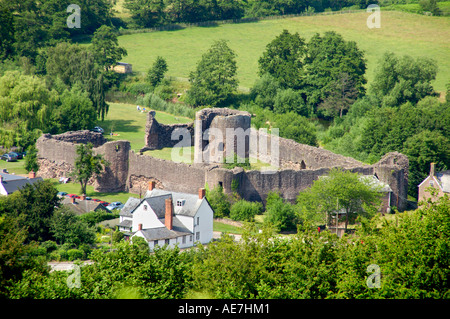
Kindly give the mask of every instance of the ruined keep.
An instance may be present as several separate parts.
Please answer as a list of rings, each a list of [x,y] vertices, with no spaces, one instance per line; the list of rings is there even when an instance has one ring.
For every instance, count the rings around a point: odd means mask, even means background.
[[[155,182],[156,188],[165,189],[178,192],[195,193],[207,183],[210,188],[221,184],[226,193],[232,193],[231,185],[234,180],[238,185],[237,193],[246,200],[265,202],[267,194],[271,191],[278,191],[286,199],[294,203],[299,192],[309,187],[322,175],[326,175],[331,168],[338,167],[365,175],[376,175],[379,180],[389,185],[392,190],[390,197],[390,204],[403,211],[407,206],[408,160],[405,155],[395,152],[386,154],[380,161],[372,165],[367,165],[352,158],[283,138],[278,138],[277,159],[280,168],[269,173],[258,170],[245,170],[241,168],[225,169],[216,155],[210,146],[214,143],[221,156],[231,147],[235,153],[240,148],[234,137],[227,142],[227,127],[245,133],[245,157],[251,156],[252,145],[259,145],[263,141],[267,142],[267,152],[256,154],[261,161],[270,162],[272,155],[270,146],[275,140],[263,130],[250,129],[250,121],[251,117],[249,113],[226,109],[205,109],[197,112],[195,126],[191,124],[161,125],[154,119],[154,113],[149,114],[145,136],[146,148],[151,149],[178,146],[179,139],[172,140],[172,133],[178,129],[196,133],[183,141],[194,144],[196,159],[190,164],[173,162],[152,157],[132,150],[128,141],[118,141],[106,142],[100,133],[86,131],[72,132],[56,135],[44,134],[37,140],[38,158],[41,167],[37,175],[46,178],[56,178],[67,175],[72,170],[76,153],[76,145],[80,143],[95,142],[94,152],[103,154],[105,158],[111,165],[99,176],[93,177],[90,182],[97,191],[108,192],[127,191],[144,194],[150,182]],[[215,143],[208,128],[217,129],[223,133],[222,145]],[[198,161],[200,152],[202,160]],[[212,159],[216,161],[206,161]]]

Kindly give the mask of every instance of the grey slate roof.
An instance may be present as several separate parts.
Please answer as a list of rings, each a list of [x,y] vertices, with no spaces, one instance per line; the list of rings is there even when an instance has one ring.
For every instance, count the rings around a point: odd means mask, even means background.
[[[132,227],[132,220],[124,220],[118,224],[116,225],[118,226],[130,228]]]
[[[435,174],[436,177],[441,187],[444,192],[450,193],[450,170],[446,170],[448,171],[442,171]]]
[[[29,184],[33,184],[39,181],[40,181],[44,180],[40,177],[34,178],[29,179],[31,178],[4,173],[0,173],[2,177],[2,184],[8,194],[10,194],[22,188],[26,185]]]
[[[71,202],[71,198],[65,197],[61,202],[62,204],[70,209],[79,215],[93,211],[101,210],[106,212],[111,213],[111,211],[101,204],[97,202],[89,200],[76,200],[74,205]]]
[[[134,211],[134,209],[138,207],[142,200],[137,198],[131,197],[130,197],[124,205],[119,215],[122,216],[132,217],[132,211]]]
[[[166,195],[167,196],[172,196],[173,204],[175,215],[181,215],[193,217],[196,213],[202,201],[198,197],[198,195],[182,193],[175,192],[171,192],[159,189],[154,189],[151,191],[147,191],[146,196],[150,198],[155,197]],[[183,206],[179,207],[177,205],[177,201],[181,200],[185,201],[184,202]]]

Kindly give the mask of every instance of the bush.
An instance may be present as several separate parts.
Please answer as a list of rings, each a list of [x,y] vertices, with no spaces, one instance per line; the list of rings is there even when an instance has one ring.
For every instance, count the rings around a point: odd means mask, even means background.
[[[270,192],[267,197],[266,210],[265,215],[264,222],[271,224],[280,230],[291,230],[296,229],[297,219],[294,206],[289,203],[285,203],[278,193]]]
[[[244,200],[239,200],[231,206],[230,213],[230,218],[234,220],[245,221],[253,221],[255,215],[260,214],[263,210],[263,206],[261,203],[257,202],[251,202]]]
[[[227,216],[229,216],[230,212],[230,207],[231,205],[226,194],[223,192],[223,188],[221,186],[217,186],[210,191],[208,187],[206,189],[206,197],[214,212],[214,217],[217,218],[221,218]]]
[[[67,251],[68,260],[71,261],[77,260],[78,259],[82,259],[84,256],[84,252],[82,250],[76,249],[71,249]]]

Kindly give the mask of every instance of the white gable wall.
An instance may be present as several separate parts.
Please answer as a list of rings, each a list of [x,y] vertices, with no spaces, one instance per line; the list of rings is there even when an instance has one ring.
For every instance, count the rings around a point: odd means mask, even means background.
[[[213,212],[205,198],[201,204],[194,218],[194,227],[193,231],[194,235],[194,242],[199,241],[203,244],[209,243],[213,237]],[[199,240],[198,238],[198,234],[199,232]]]
[[[135,209],[133,213],[132,224],[132,232],[138,231],[138,225],[141,224],[143,229],[164,227],[164,225],[159,219],[148,203],[144,201]],[[144,206],[147,206],[147,210],[144,209]]]

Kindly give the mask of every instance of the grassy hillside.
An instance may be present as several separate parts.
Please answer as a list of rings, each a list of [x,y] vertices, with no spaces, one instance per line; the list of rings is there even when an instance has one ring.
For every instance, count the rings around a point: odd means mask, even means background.
[[[187,78],[193,69],[203,53],[208,49],[214,40],[227,39],[231,48],[237,53],[238,75],[242,87],[251,87],[257,77],[258,60],[268,43],[284,29],[298,33],[308,41],[313,34],[333,30],[343,35],[345,39],[356,41],[360,49],[364,50],[368,63],[367,79],[372,80],[375,67],[379,58],[387,49],[399,54],[408,54],[415,57],[420,56],[427,56],[436,59],[439,65],[439,71],[437,79],[434,84],[437,90],[444,92],[450,70],[450,61],[449,57],[450,47],[448,36],[450,28],[450,19],[446,17],[432,17],[402,12],[383,11],[381,15],[381,29],[368,29],[366,23],[369,13],[356,13],[326,16],[301,17],[272,20],[241,24],[227,24],[214,27],[195,27],[174,31],[166,31],[125,35],[119,37],[119,43],[128,50],[128,56],[122,61],[132,63],[135,71],[144,72],[148,69],[158,55],[165,57],[169,66],[168,75]]]
[[[109,103],[109,111],[107,116],[104,121],[98,124],[105,130],[105,135],[108,140],[126,140],[130,141],[132,150],[138,150],[144,146],[145,124],[146,126],[147,113],[138,112],[135,104]],[[191,119],[173,115],[159,111],[156,111],[156,118],[158,122],[163,124],[184,123],[192,122]],[[112,131],[114,135],[109,135]]]

